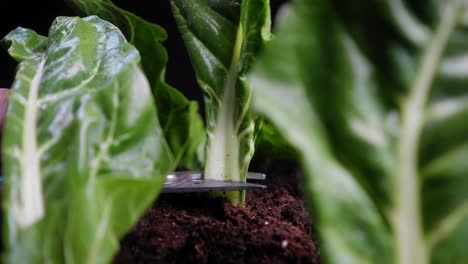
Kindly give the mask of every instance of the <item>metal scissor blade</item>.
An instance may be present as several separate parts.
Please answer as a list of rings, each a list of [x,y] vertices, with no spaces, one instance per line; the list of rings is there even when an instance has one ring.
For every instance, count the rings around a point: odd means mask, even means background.
[[[248,172],[246,178],[252,180],[265,180],[266,178],[266,174],[253,172]]]
[[[190,179],[190,178],[194,180],[199,179],[203,179],[203,172],[199,171],[177,171],[167,176],[167,183],[170,183],[176,180],[185,179]],[[248,172],[246,176],[247,181],[248,180],[265,180],[266,178],[266,174],[254,172]]]
[[[218,180],[207,180],[203,179],[202,173],[198,171],[177,171],[166,177],[166,181],[162,190],[162,193],[172,193],[195,192],[224,191],[229,191],[246,190],[256,188],[266,188],[265,185],[243,182],[233,182]],[[249,172],[246,178],[251,179],[263,180],[267,177],[263,174],[257,173],[253,173]]]
[[[257,188],[266,188],[265,185],[251,183],[229,182],[213,180],[196,180],[194,181],[187,181],[183,183],[177,185],[171,186],[166,186],[162,189],[162,193],[175,193],[198,192],[224,191],[230,191],[245,190]]]

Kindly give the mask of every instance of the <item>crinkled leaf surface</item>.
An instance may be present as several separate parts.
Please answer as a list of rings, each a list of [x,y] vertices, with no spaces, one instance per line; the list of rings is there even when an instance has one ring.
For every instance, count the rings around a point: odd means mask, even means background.
[[[254,90],[254,104],[261,113],[267,116],[300,153],[306,176],[306,188],[316,217],[315,221],[322,240],[325,261],[329,263],[394,263],[411,264],[434,263],[468,263],[468,144],[468,69],[467,65],[468,39],[466,25],[467,1],[426,1],[420,3],[398,0],[374,1],[359,1],[295,0],[280,11],[277,36],[265,49],[251,77]]]
[[[244,181],[250,160],[254,151],[254,139],[259,126],[250,106],[251,98],[251,90],[245,74],[250,68],[256,54],[266,39],[270,37],[269,1],[265,0],[244,1],[222,0],[213,1],[201,0],[172,0],[174,15],[183,38],[197,76],[198,81],[205,94],[207,141],[204,176],[208,179]]]
[[[139,66],[139,54],[115,26],[96,17],[80,18],[58,17],[52,26],[48,38],[43,37],[28,29],[18,28],[6,36],[3,42],[12,56],[20,62],[14,83],[9,96],[9,105],[4,132],[2,153],[5,179],[3,204],[6,217],[4,231],[6,252],[4,262],[9,263],[101,263],[110,262],[119,245],[119,239],[132,227],[158,194],[166,174],[175,168],[170,153],[159,124],[156,111],[148,82]]]
[[[167,62],[167,54],[165,49],[161,44],[167,37],[164,29],[154,24],[150,23],[131,13],[117,7],[109,0],[65,0],[71,7],[79,13],[85,15],[96,15],[114,24],[124,33],[127,38],[139,51],[142,57],[141,61],[145,74],[150,82],[158,109],[158,115],[165,137],[168,142],[177,165],[184,166],[193,169],[201,167],[204,159],[204,151],[205,133],[203,123],[198,112],[198,106],[196,102],[190,101],[179,92],[164,81],[164,69]]]

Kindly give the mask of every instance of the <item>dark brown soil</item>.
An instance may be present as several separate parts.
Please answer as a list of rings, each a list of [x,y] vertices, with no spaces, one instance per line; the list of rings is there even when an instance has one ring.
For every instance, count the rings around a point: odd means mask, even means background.
[[[214,199],[198,194],[173,194],[162,195],[135,228],[121,241],[121,250],[115,259],[115,263],[271,263],[319,263],[319,255],[317,246],[314,241],[309,220],[309,215],[305,209],[294,173],[289,172],[283,177],[272,175],[266,183],[269,189],[251,191],[247,192],[247,202],[245,207],[235,207],[219,199]]]

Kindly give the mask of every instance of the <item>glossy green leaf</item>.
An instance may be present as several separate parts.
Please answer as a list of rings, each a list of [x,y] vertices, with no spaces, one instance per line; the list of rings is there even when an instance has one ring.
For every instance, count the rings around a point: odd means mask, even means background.
[[[251,66],[256,54],[270,34],[269,0],[248,0],[244,1],[222,0],[213,1],[203,0],[173,0],[172,4],[174,15],[191,59],[199,83],[205,94],[207,140],[204,176],[208,179],[238,181],[245,181],[248,166],[254,152],[254,144],[255,136],[259,126],[251,107],[251,91],[246,74]],[[233,203],[243,202],[242,195],[234,195],[230,198]]]
[[[468,179],[467,175],[468,109],[468,72],[467,67],[468,37],[465,17],[468,12],[466,1],[428,1],[423,4],[400,0],[372,1],[357,1],[295,0],[280,11],[277,36],[265,49],[251,76],[255,107],[270,120],[297,149],[300,154],[306,177],[306,190],[311,201],[315,223],[322,239],[323,257],[326,263],[389,263],[412,264],[435,263],[468,263]]]
[[[47,38],[38,35],[32,30],[18,28],[6,36],[2,42],[14,58],[20,62],[10,95],[2,148],[3,172],[5,179],[3,202],[5,219],[4,223],[5,263],[109,263],[119,247],[119,239],[134,225],[158,194],[166,174],[174,169],[175,165],[159,124],[149,84],[139,66],[140,55],[116,27],[96,17],[78,18],[59,17],[54,22]]]
[[[124,34],[127,38],[139,51],[142,56],[141,62],[145,73],[151,84],[157,107],[159,109],[158,114],[163,131],[171,149],[175,160],[178,165],[187,167],[193,169],[201,168],[204,157],[203,151],[205,139],[205,135],[203,123],[198,112],[198,106],[196,102],[190,101],[179,92],[164,81],[164,71],[167,61],[167,54],[165,49],[161,44],[167,37],[164,29],[154,24],[150,23],[131,13],[117,7],[109,0],[65,0],[74,10],[83,15],[96,15],[116,25]]]

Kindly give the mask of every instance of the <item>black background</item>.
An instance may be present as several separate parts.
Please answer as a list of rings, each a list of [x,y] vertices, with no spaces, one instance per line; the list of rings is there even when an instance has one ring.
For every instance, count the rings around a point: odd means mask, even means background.
[[[147,20],[160,25],[165,28],[168,33],[168,39],[164,44],[167,49],[169,56],[169,61],[167,66],[166,75],[167,82],[183,92],[189,98],[201,101],[202,95],[197,83],[182,41],[178,32],[170,9],[169,0],[114,0],[113,2],[119,6],[138,15]],[[19,26],[32,29],[43,35],[47,35],[48,29],[56,16],[75,16],[75,13],[61,0],[0,0],[0,38],[2,38],[12,30]],[[16,66],[16,62],[2,49],[0,49],[0,87],[9,87],[13,80]],[[272,18],[278,8],[285,0],[271,0],[272,10]]]

